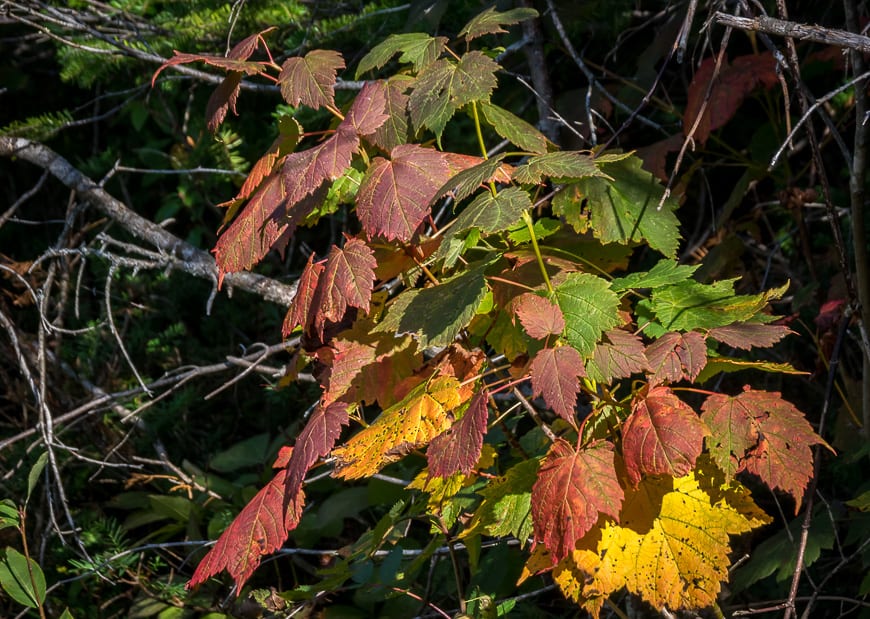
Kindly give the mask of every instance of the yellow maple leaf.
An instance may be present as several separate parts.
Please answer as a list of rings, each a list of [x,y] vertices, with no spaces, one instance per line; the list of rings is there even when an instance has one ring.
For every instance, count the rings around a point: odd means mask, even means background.
[[[369,426],[332,452],[337,461],[335,476],[345,479],[356,479],[371,476],[387,464],[398,460],[412,450],[426,445],[434,437],[448,429],[454,423],[450,412],[461,404],[460,383],[456,378],[449,376],[440,376],[415,387],[399,402],[386,410]]]
[[[725,484],[723,475],[705,458],[701,458],[695,471],[676,479],[662,476],[645,478],[635,490],[627,490],[619,523],[604,519],[580,541],[576,550],[557,565],[553,573],[554,579],[566,596],[578,602],[596,617],[607,598],[624,586],[657,608],[682,609],[699,609],[713,604],[728,573],[729,536],[749,531],[770,521],[769,517],[754,504],[745,488],[735,481]]]

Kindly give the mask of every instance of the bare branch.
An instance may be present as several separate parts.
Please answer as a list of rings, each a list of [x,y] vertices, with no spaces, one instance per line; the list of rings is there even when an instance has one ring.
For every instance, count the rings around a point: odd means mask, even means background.
[[[742,30],[761,32],[801,40],[807,40],[860,51],[870,54],[870,37],[864,36],[846,31],[786,21],[765,16],[750,18],[736,16],[721,12],[715,12],[711,18],[714,23]]]

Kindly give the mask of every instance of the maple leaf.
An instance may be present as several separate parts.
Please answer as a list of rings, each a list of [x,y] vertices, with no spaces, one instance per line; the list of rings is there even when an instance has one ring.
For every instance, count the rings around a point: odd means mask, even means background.
[[[480,457],[483,441],[487,428],[489,394],[486,388],[482,388],[472,399],[463,416],[445,432],[435,437],[431,442],[427,450],[427,458],[430,477],[449,477],[457,473],[470,474]]]
[[[487,234],[498,232],[509,229],[520,220],[523,211],[531,209],[532,205],[528,192],[516,187],[508,187],[499,191],[494,195],[489,191],[485,191],[475,198],[459,215],[455,221],[452,231],[453,236],[472,228],[476,228]]]
[[[597,165],[590,154],[573,151],[559,151],[530,157],[526,163],[516,168],[512,177],[515,182],[526,184],[540,184],[546,176],[556,182],[565,182],[582,178],[598,176],[606,176]]]
[[[679,610],[701,609],[715,603],[723,581],[728,575],[730,544],[729,536],[747,532],[771,520],[754,504],[745,489],[735,481],[722,486],[706,462],[700,461],[699,469],[677,479],[666,477],[644,479],[636,490],[627,490],[618,524],[609,520],[581,541],[580,547],[565,558],[553,571],[554,580],[567,595],[580,603],[597,618],[606,598],[624,586],[656,608]]]
[[[565,327],[565,322],[561,311],[558,306],[542,296],[532,293],[524,293],[517,298],[513,306],[516,315],[528,334],[535,339],[542,339],[554,334],[558,335],[562,333]]]
[[[542,396],[554,412],[571,424],[576,425],[575,412],[577,397],[580,390],[580,377],[585,375],[585,369],[580,354],[572,346],[562,346],[555,348],[544,348],[537,352],[529,367],[534,397]]]
[[[304,503],[304,493],[300,488],[294,497],[287,497],[285,489],[286,470],[282,470],[263,488],[251,500],[222,534],[197,567],[186,587],[192,589],[221,571],[226,570],[236,582],[236,591],[239,592],[258,566],[262,556],[277,551],[286,540],[289,532],[296,527],[301,516]],[[285,498],[292,499],[287,503],[293,508],[285,510]]]
[[[309,309],[314,307],[314,315],[308,324],[313,324],[316,331],[322,333],[326,321],[338,322],[343,319],[348,306],[358,308],[368,313],[372,289],[375,278],[374,271],[376,264],[372,250],[360,239],[352,238],[346,242],[343,248],[332,247],[323,270],[318,279],[317,287],[312,298]]]
[[[360,186],[357,198],[357,215],[369,236],[380,236],[390,240],[410,241],[417,230],[429,214],[429,204],[450,173],[444,154],[436,150],[411,144],[395,146],[391,153],[391,159],[376,158],[367,171]]]
[[[481,103],[480,107],[486,120],[502,138],[506,139],[526,151],[536,154],[543,154],[547,152],[547,138],[533,126],[507,110],[490,103]]]
[[[708,428],[693,410],[683,402],[667,387],[659,386],[651,388],[646,394],[638,394],[632,404],[632,412],[623,425],[623,455],[629,479],[636,487],[643,475],[665,474],[680,478],[692,469],[702,450],[704,437],[710,435]]]
[[[383,411],[377,419],[333,452],[336,462],[335,476],[345,479],[356,479],[373,475],[387,464],[398,460],[413,449],[423,447],[435,437],[447,430],[453,422],[450,413],[462,403],[458,393],[459,381],[454,377],[440,376],[419,385],[413,389],[397,404]]]
[[[681,282],[690,278],[700,265],[680,265],[674,260],[664,259],[659,262],[649,271],[631,273],[623,277],[614,279],[611,283],[612,288],[618,293],[632,289],[645,289],[656,288]]]
[[[611,290],[607,281],[599,277],[585,273],[570,273],[560,285],[556,287],[556,299],[566,321],[565,334],[566,339],[584,357],[590,357],[598,340],[603,332],[619,325],[618,309],[619,300],[615,293]]]
[[[613,445],[605,441],[597,441],[576,450],[565,440],[557,438],[541,465],[532,492],[532,512],[536,544],[542,542],[550,552],[554,563],[562,559],[574,550],[578,541],[596,524],[601,513],[618,519],[624,495],[615,470]]]
[[[654,374],[650,381],[652,383],[660,383],[666,381],[675,382],[685,378],[693,382],[707,363],[707,349],[704,335],[697,332],[691,331],[687,333],[670,332],[665,334],[649,345],[646,350],[646,357]]]
[[[813,459],[812,446],[818,444],[828,446],[813,430],[803,414],[777,392],[758,391],[746,388],[744,392],[736,396],[713,394],[702,405],[702,419],[713,431],[707,440],[707,447],[716,463],[730,480],[737,472],[745,470],[759,477],[770,489],[779,489],[791,495],[796,501],[795,514],[799,509],[804,491],[813,471]]]
[[[308,421],[296,440],[286,468],[286,476],[284,480],[286,487],[286,495],[293,501],[298,500],[292,497],[299,497],[305,475],[314,463],[320,458],[327,455],[333,448],[341,433],[343,427],[349,423],[348,404],[344,402],[333,402],[328,405],[319,405],[311,415]],[[302,505],[296,505],[295,509],[301,509]]]
[[[344,68],[345,64],[341,54],[333,50],[312,50],[303,57],[291,57],[284,62],[278,77],[278,83],[284,100],[290,105],[295,107],[302,104],[314,109],[322,107],[335,107],[334,90],[337,71]]]
[[[784,325],[770,325],[755,323],[735,323],[727,326],[713,328],[708,332],[708,336],[729,346],[744,350],[748,350],[754,347],[768,347],[772,346],[785,336],[794,332]]]
[[[679,244],[679,221],[673,212],[678,204],[672,199],[666,199],[659,208],[664,189],[650,173],[643,169],[641,160],[635,156],[627,158],[604,165],[603,169],[610,178],[586,178],[579,181],[580,190],[586,196],[591,214],[593,233],[604,243],[631,244],[646,240],[650,247],[670,258],[674,257]]]
[[[294,117],[284,115],[279,120],[279,136],[275,139],[266,152],[255,163],[233,201],[239,201],[247,199],[256,190],[263,180],[273,172],[278,161],[294,149],[298,143],[302,133],[302,128]]]
[[[520,462],[507,470],[503,477],[497,478],[478,491],[483,500],[475,512],[469,525],[459,536],[464,539],[480,534],[496,537],[512,535],[519,540],[521,545],[525,545],[530,538],[533,528],[531,512],[531,491],[537,478],[540,462],[536,457]]]
[[[706,58],[699,67],[688,88],[686,106],[683,119],[684,134],[688,135],[696,120],[704,100],[708,99],[704,113],[692,137],[703,146],[706,142],[711,132],[725,125],[733,116],[748,95],[760,85],[768,88],[778,83],[776,61],[771,52],[737,57],[729,66],[727,59],[723,62],[716,80],[708,96],[709,83],[712,79],[716,61],[715,57]]]
[[[361,342],[345,339],[336,339],[316,351],[317,358],[323,365],[325,369],[322,379],[324,390],[321,400],[321,404],[328,404],[342,398],[346,401],[357,401],[357,393],[352,390],[354,381],[359,375],[362,369],[373,363],[376,357],[376,351],[374,347]],[[347,398],[343,397],[350,392]]]
[[[500,67],[495,61],[481,51],[474,50],[466,53],[456,62],[446,59],[439,59],[425,67],[419,74],[409,100],[409,110],[414,127],[418,131],[424,127],[431,129],[439,140],[446,124],[457,110],[463,106],[474,101],[487,101],[497,84],[495,73]]]
[[[448,39],[442,36],[434,37],[424,33],[400,33],[390,35],[383,41],[374,46],[360,61],[356,72],[355,79],[359,79],[362,74],[373,69],[378,69],[382,67],[396,54],[401,54],[398,62],[414,64],[414,72],[418,72],[439,58],[444,50]]]
[[[451,163],[460,170],[438,189],[434,196],[433,200],[450,193],[456,202],[460,202],[478,190],[482,184],[497,179],[505,166],[502,162],[505,156],[504,154],[487,159],[465,156],[461,158],[452,153]]]
[[[288,337],[297,326],[307,327],[313,301],[320,275],[324,268],[323,263],[314,263],[314,253],[312,253],[297,283],[297,290],[289,308],[282,326],[282,337]]]
[[[388,96],[388,84],[384,80],[365,82],[347,113],[339,128],[350,127],[360,136],[370,136],[387,121],[388,115],[385,110]]]
[[[239,71],[230,71],[224,79],[212,93],[206,105],[206,115],[207,129],[214,134],[225,119],[227,112],[231,109],[234,115],[237,115],[236,105],[240,91],[242,77],[243,73]]]
[[[489,7],[471,19],[460,31],[458,36],[463,37],[469,42],[474,39],[487,34],[498,34],[507,32],[502,26],[515,24],[538,16],[538,12],[532,8],[521,7],[502,12],[496,11],[494,7]]]
[[[587,372],[590,378],[597,381],[610,382],[616,378],[626,378],[634,374],[649,370],[649,362],[646,356],[644,344],[639,336],[620,329],[613,329],[605,333],[606,341],[602,341],[595,347],[592,358],[587,363]]]

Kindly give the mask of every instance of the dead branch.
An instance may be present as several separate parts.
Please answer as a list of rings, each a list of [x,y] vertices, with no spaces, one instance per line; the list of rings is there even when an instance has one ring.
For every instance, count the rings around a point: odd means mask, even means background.
[[[712,17],[712,21],[717,24],[742,30],[761,32],[794,39],[811,41],[870,53],[870,37],[864,36],[846,31],[827,28],[821,26],[802,24],[764,16],[750,18],[736,16],[721,12],[715,12]]]
[[[76,191],[79,196],[105,215],[111,218],[133,236],[148,243],[175,258],[172,267],[217,284],[217,268],[214,258],[208,253],[189,244],[158,225],[138,215],[77,169],[64,158],[45,145],[24,138],[0,137],[0,156],[25,160],[46,170],[66,186]],[[245,272],[226,274],[224,282],[229,289],[237,288],[257,295],[266,300],[285,306],[289,305],[296,293],[296,284],[285,284],[261,275]]]

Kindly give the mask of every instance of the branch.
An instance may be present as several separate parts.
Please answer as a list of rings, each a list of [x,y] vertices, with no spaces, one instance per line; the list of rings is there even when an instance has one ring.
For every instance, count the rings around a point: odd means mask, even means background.
[[[740,17],[721,12],[715,12],[711,20],[715,23],[738,29],[766,33],[801,40],[807,40],[860,51],[870,54],[870,37],[863,36],[846,31],[821,27],[816,25],[808,25],[762,16],[752,18]]]
[[[91,179],[83,174],[63,157],[45,145],[24,138],[0,137],[0,156],[21,159],[43,168],[105,215],[112,219],[132,235],[177,258],[175,266],[188,274],[217,283],[217,268],[214,258],[208,253],[182,240],[158,225],[140,216],[107,192]],[[257,295],[264,299],[287,307],[296,294],[296,284],[285,284],[264,276],[248,272],[228,273],[224,278],[224,283],[230,288],[238,288]]]

